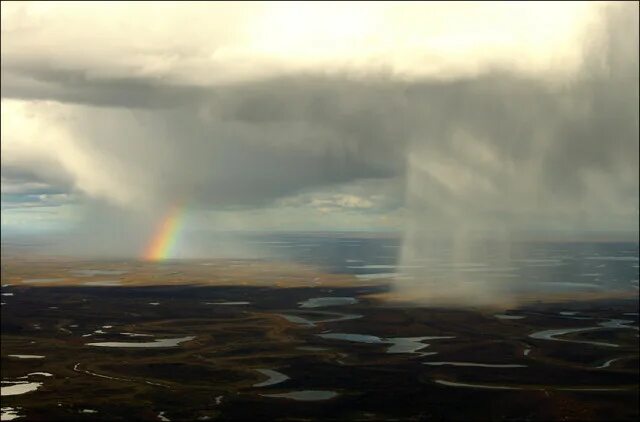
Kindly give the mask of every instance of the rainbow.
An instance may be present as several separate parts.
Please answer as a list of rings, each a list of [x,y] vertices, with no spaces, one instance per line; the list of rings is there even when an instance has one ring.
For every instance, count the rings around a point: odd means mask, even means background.
[[[153,237],[149,243],[143,254],[143,259],[147,261],[160,261],[168,257],[175,242],[184,218],[185,207],[179,203],[175,203],[170,209],[161,222]]]

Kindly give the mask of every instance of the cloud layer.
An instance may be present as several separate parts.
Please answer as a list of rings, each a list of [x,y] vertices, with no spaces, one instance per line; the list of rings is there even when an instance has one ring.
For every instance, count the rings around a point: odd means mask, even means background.
[[[407,251],[427,232],[457,228],[512,231],[516,229],[637,230],[638,226],[638,4],[522,6],[527,13],[506,5],[380,5],[327,7],[212,4],[180,5],[55,5],[35,4],[2,4],[2,159],[3,203],[34,200],[23,195],[68,195],[68,200],[85,206],[88,217],[82,227],[107,225],[108,215],[151,227],[172,202],[183,201],[204,213],[238,213],[297,208],[301,216],[313,216],[310,209],[338,216],[403,213],[397,227],[407,227]]]

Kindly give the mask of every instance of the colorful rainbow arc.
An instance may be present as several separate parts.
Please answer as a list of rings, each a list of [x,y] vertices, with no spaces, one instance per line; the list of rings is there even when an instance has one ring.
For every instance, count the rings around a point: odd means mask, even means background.
[[[174,244],[178,236],[179,230],[182,224],[184,215],[185,208],[182,204],[178,203],[173,205],[162,221],[144,252],[143,259],[149,261],[158,261],[166,259],[169,255]]]

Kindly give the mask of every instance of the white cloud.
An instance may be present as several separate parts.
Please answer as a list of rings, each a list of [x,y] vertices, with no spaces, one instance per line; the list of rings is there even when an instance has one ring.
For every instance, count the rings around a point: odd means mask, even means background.
[[[195,3],[157,2],[153,3],[109,2],[73,3],[3,2],[2,7],[2,66],[48,66],[54,69],[81,70],[88,79],[143,77],[192,84],[209,84],[245,81],[249,79],[309,71],[365,73],[384,71],[405,78],[432,76],[447,77],[475,74],[495,64],[513,66],[520,72],[572,72],[580,62],[580,50],[574,47],[600,5],[587,2],[567,2],[550,5],[538,2],[455,2],[420,2],[326,3],[321,2],[251,3],[201,2]]]

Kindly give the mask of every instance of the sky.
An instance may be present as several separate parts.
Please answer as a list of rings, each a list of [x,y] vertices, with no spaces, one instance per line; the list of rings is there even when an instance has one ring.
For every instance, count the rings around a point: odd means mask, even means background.
[[[192,230],[368,230],[413,233],[466,229],[505,232],[579,231],[638,232],[638,4],[634,2],[356,2],[157,2],[2,2],[1,40],[1,125],[2,233],[56,234],[101,241],[105,248],[139,250],[174,203],[184,204],[184,225]]]

